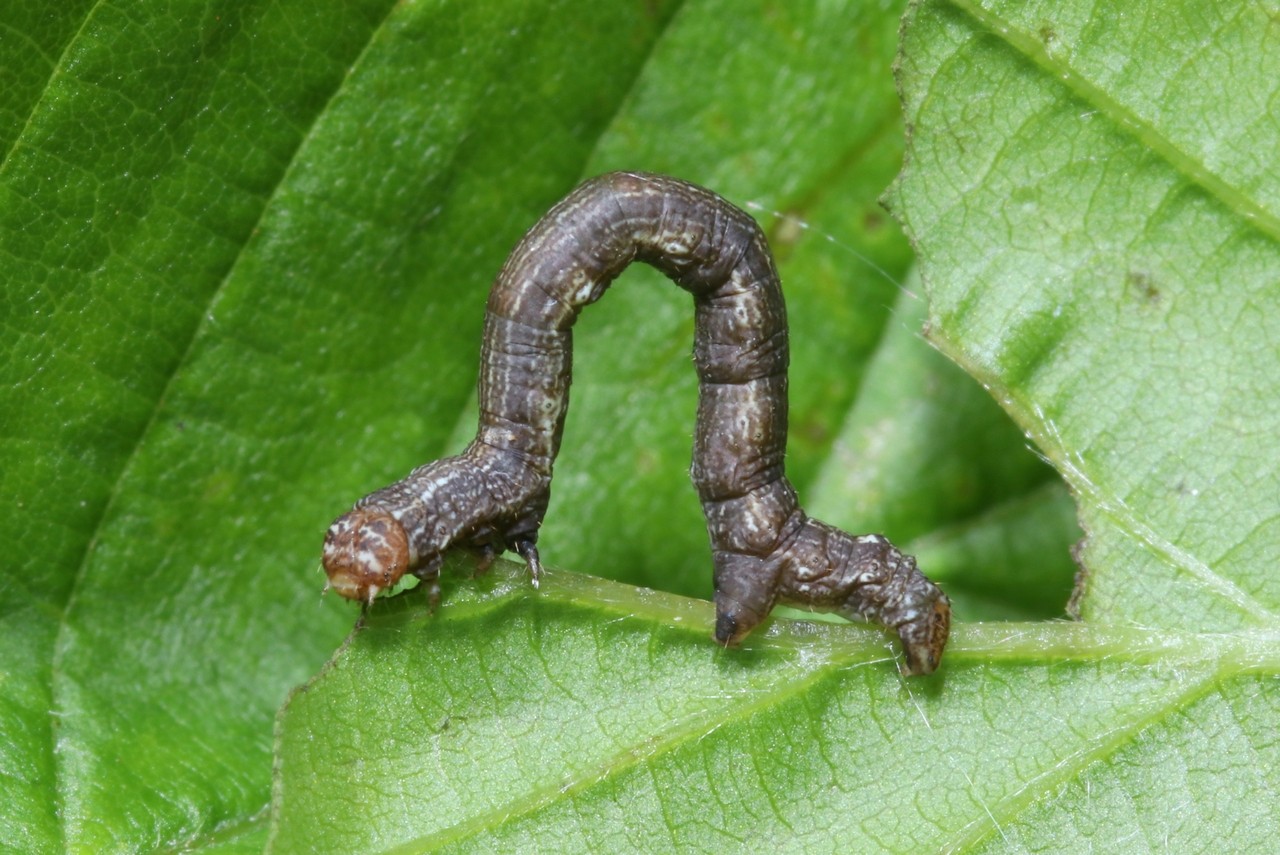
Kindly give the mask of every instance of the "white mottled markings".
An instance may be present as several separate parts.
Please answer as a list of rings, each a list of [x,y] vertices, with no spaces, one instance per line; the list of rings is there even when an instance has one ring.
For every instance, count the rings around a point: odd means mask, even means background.
[[[806,516],[785,476],[787,327],[781,286],[763,234],[750,216],[711,192],[678,179],[643,173],[610,173],[582,184],[531,228],[507,260],[488,298],[479,389],[481,417],[476,438],[462,454],[419,467],[405,479],[368,495],[330,527],[323,558],[333,589],[367,603],[409,571],[423,579],[438,597],[437,576],[444,552],[459,546],[480,552],[482,565],[506,548],[525,557],[536,586],[540,565],[536,546],[565,417],[571,370],[567,333],[583,307],[598,299],[621,271],[636,259],[655,266],[693,296],[695,314],[694,358],[701,384],[691,474],[704,508],[715,564],[716,641],[736,645],[781,601],[878,622],[897,631],[905,648],[905,673],[929,673],[936,668],[948,638],[950,609],[946,596],[882,535],[853,536]]]

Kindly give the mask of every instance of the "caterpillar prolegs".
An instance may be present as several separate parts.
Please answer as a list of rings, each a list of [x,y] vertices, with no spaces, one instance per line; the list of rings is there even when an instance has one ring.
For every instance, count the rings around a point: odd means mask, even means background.
[[[409,572],[422,579],[436,603],[443,554],[456,546],[479,551],[482,567],[507,548],[525,557],[536,587],[541,570],[535,541],[548,504],[554,459],[560,447],[571,375],[571,328],[582,308],[600,298],[611,282],[634,260],[654,266],[693,296],[695,309],[694,356],[700,387],[691,475],[705,514],[714,557],[715,640],[724,645],[738,644],[780,602],[828,611],[893,628],[903,642],[905,674],[928,674],[936,668],[949,635],[949,599],[883,536],[849,534],[805,515],[784,472],[787,419],[788,331],[780,282],[764,235],[751,217],[710,191],[667,176],[613,172],[587,181],[551,209],[523,238],[504,265],[487,301],[479,385],[480,420],[476,439],[459,455],[423,465],[404,479],[364,497],[326,532],[323,559],[330,585],[347,598],[369,602]]]

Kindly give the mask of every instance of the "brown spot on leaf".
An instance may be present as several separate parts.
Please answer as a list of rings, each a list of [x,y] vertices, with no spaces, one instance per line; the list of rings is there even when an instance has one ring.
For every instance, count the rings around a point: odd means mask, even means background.
[[[1126,293],[1145,302],[1154,304],[1160,302],[1162,295],[1161,291],[1153,276],[1149,272],[1138,270],[1130,270],[1126,275],[1125,285]]]

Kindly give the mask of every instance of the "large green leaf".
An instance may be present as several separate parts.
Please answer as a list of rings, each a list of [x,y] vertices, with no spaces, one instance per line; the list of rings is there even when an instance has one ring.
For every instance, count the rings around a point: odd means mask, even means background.
[[[1087,534],[1078,608],[1093,636],[1118,626],[1170,649],[1150,664],[1179,687],[1146,716],[1123,714],[1109,720],[1110,742],[1066,765],[1051,787],[1028,786],[1023,809],[1000,818],[992,849],[1076,850],[1084,837],[1105,848],[1242,851],[1267,850],[1280,826],[1276,730],[1280,729],[1280,609],[1277,438],[1280,434],[1280,178],[1270,153],[1280,150],[1280,116],[1265,106],[1280,98],[1280,43],[1272,13],[1258,4],[1137,3],[1071,6],[964,2],[921,5],[903,45],[902,78],[913,142],[897,201],[923,261],[936,342],[994,392],[1060,470],[1078,497]]]
[[[1262,9],[1243,5],[1206,22],[1199,8],[925,3],[914,10],[905,40],[901,78],[910,132],[909,165],[893,199],[920,251],[933,339],[982,380],[1064,474],[1078,498],[1089,534],[1075,622],[959,624],[941,677],[904,684],[893,672],[882,636],[865,629],[777,621],[736,654],[708,648],[706,605],[559,572],[535,595],[512,564],[483,581],[450,588],[442,614],[429,619],[416,593],[384,606],[281,717],[274,846],[284,852],[321,844],[364,851],[503,850],[533,844],[554,850],[711,849],[870,851],[1266,850],[1280,830],[1280,722],[1276,499],[1278,261],[1275,174],[1256,153],[1278,151],[1280,122],[1254,108],[1275,101],[1279,49]],[[983,530],[1017,518],[1052,531],[1063,504],[1050,487],[1026,492],[950,529],[931,508],[921,520],[902,510],[904,462],[931,459],[895,429],[914,421],[906,397],[886,394],[874,370],[923,378],[888,335],[868,367],[818,491],[834,519],[849,482],[840,459],[897,461],[898,470],[859,476],[885,498],[861,514],[908,519],[902,529],[942,559],[982,561]],[[1031,575],[1039,568],[1026,545],[1005,545]],[[946,432],[944,405],[914,423]],[[1002,455],[987,452],[970,465],[1001,472]]]
[[[326,520],[359,493],[442,449],[474,383],[476,340],[486,281],[524,225],[574,181],[672,13],[671,5],[578,4],[199,3],[21,4],[5,11],[4,147],[0,186],[4,401],[0,472],[5,552],[0,588],[0,841],[25,852],[261,847],[269,796],[273,715],[289,689],[319,668],[352,623],[344,603],[318,601],[317,551]]]
[[[0,493],[9,503],[0,586],[0,839],[21,851],[259,850],[270,832],[275,851],[528,847],[563,848],[1057,849],[1222,846],[1244,850],[1276,834],[1276,523],[1275,253],[1276,39],[1264,7],[1124,6],[925,5],[915,13],[902,69],[913,139],[910,170],[893,203],[919,247],[935,342],[989,386],[1022,427],[1007,424],[978,387],[923,346],[906,242],[874,202],[899,165],[901,125],[889,72],[900,9],[857,4],[497,2],[316,4],[149,2],[5,11],[1,201],[5,388]],[[458,446],[472,431],[479,327],[487,285],[521,231],[583,175],[620,167],[669,171],[711,186],[758,214],[780,258],[794,330],[790,470],[810,508],[832,522],[905,540],[955,597],[960,624],[942,675],[903,684],[880,632],[778,620],[740,653],[711,646],[706,604],[557,570],[536,595],[511,564],[476,583],[454,567],[440,614],[429,619],[417,594],[380,605],[279,720],[275,812],[268,818],[272,713],[287,691],[322,665],[355,617],[342,602],[316,604],[318,540],[328,521],[358,495]],[[634,273],[582,320],[569,429],[542,544],[551,565],[703,597],[710,589],[706,535],[686,472],[694,402],[688,298],[657,277]],[[1073,508],[1048,468],[1022,449],[1024,429],[1068,478],[1090,531],[1080,624],[971,624],[976,619],[1056,616],[1067,593]]]

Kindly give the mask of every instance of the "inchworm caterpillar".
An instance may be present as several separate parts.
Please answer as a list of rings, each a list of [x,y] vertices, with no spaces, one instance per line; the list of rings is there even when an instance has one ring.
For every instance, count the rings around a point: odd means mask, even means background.
[[[905,653],[904,673],[925,675],[936,669],[949,633],[950,610],[948,598],[882,535],[851,535],[805,515],[784,472],[787,419],[788,332],[781,286],[764,235],[750,216],[708,190],[667,176],[613,172],[585,182],[533,226],[507,260],[490,293],[486,309],[479,388],[480,419],[477,436],[462,454],[420,466],[404,479],[366,496],[328,529],[322,559],[332,587],[345,597],[369,603],[409,571],[426,583],[435,606],[442,556],[453,547],[477,550],[483,567],[506,548],[526,559],[535,587],[539,580],[538,531],[548,504],[553,465],[561,442],[571,375],[572,326],[582,308],[596,300],[633,260],[653,265],[693,296],[695,309],[694,356],[700,387],[691,475],[705,514],[714,560],[715,640],[725,646],[738,644],[781,601],[884,625],[899,633]]]

